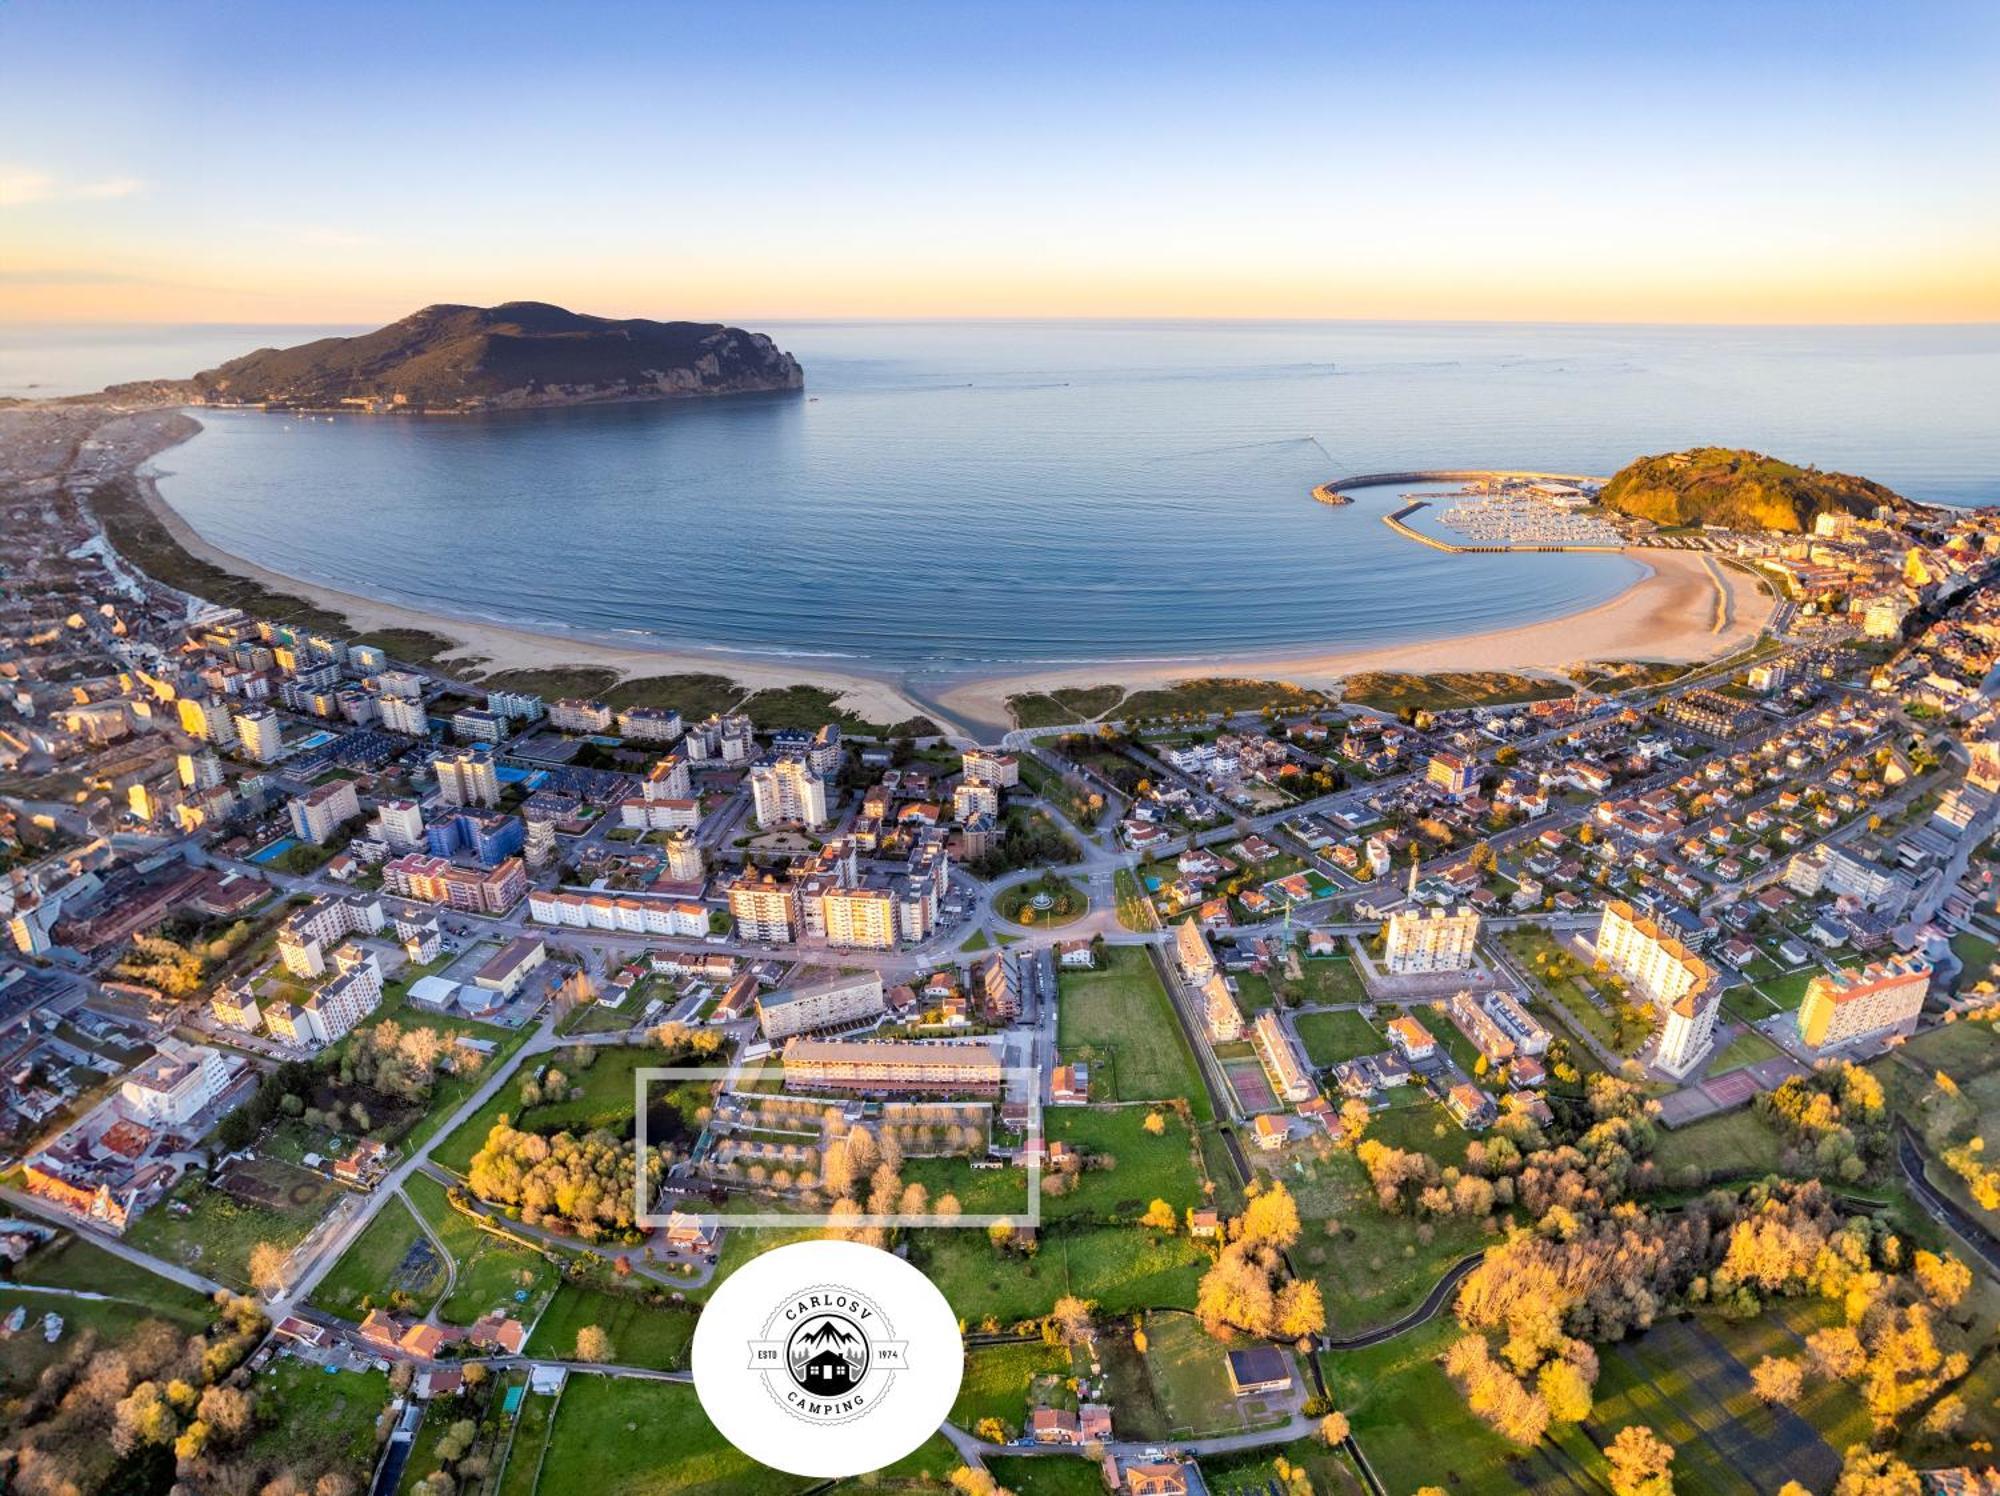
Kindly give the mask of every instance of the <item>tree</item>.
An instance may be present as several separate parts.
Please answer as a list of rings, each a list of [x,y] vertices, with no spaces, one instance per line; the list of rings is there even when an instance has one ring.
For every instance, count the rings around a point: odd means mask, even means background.
[[[1949,1254],[1939,1255],[1920,1249],[1915,1255],[1914,1270],[1918,1286],[1931,1303],[1941,1310],[1953,1308],[1959,1304],[1971,1287],[1972,1277],[1967,1265]]]
[[[1866,1445],[1855,1444],[1846,1450],[1840,1475],[1831,1496],[1919,1496],[1922,1482],[1913,1469],[1890,1453],[1872,1451]]]
[[[575,1360],[591,1363],[609,1363],[613,1358],[613,1348],[611,1339],[607,1332],[599,1326],[593,1324],[580,1328],[576,1337],[574,1354]]]
[[[1171,1205],[1163,1200],[1157,1198],[1152,1201],[1147,1210],[1139,1220],[1142,1225],[1169,1232],[1175,1229],[1177,1222],[1176,1214]]]
[[[1301,1227],[1297,1207],[1283,1183],[1275,1181],[1271,1186],[1254,1197],[1247,1203],[1239,1223],[1239,1240],[1252,1245],[1267,1245],[1283,1250],[1298,1241]]]
[[[1775,1406],[1789,1406],[1796,1402],[1804,1387],[1804,1367],[1798,1359],[1765,1355],[1752,1369],[1752,1381],[1757,1394],[1765,1403]]]
[[[1330,1447],[1338,1445],[1348,1438],[1350,1430],[1348,1417],[1336,1409],[1327,1413],[1320,1421],[1317,1432],[1322,1442]]]
[[[248,1271],[251,1283],[259,1292],[272,1293],[282,1287],[284,1272],[289,1255],[283,1247],[271,1241],[260,1241],[252,1248],[248,1261]]]
[[[1593,1386],[1581,1367],[1568,1360],[1554,1360],[1543,1365],[1537,1377],[1537,1387],[1548,1407],[1551,1421],[1575,1425],[1589,1418],[1593,1403]]]
[[[1296,1339],[1317,1335],[1324,1330],[1326,1322],[1321,1291],[1317,1283],[1310,1279],[1296,1279],[1286,1284],[1278,1295],[1276,1305],[1276,1332],[1285,1338]]]
[[[1142,1125],[1145,1131],[1150,1135],[1159,1136],[1164,1133],[1166,1124],[1163,1115],[1156,1111],[1148,1113]]]
[[[1623,1428],[1606,1449],[1612,1489],[1616,1496],[1670,1496],[1673,1489],[1671,1466],[1675,1450],[1646,1426],[1635,1424]]]
[[[1065,1342],[1074,1343],[1084,1338],[1091,1328],[1094,1303],[1072,1295],[1063,1295],[1056,1300],[1050,1312],[1049,1319],[1057,1328]]]
[[[993,1476],[985,1470],[961,1467],[950,1475],[950,1486],[961,1496],[1013,1496],[1004,1488],[999,1486]]]

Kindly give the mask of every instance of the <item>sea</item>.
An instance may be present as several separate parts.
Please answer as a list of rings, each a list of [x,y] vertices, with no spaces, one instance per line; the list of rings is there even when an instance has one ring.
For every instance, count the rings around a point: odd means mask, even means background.
[[[200,411],[203,433],[157,459],[162,495],[216,545],[290,575],[437,611],[599,639],[805,659],[888,674],[920,688],[972,677],[1118,660],[1186,663],[1453,636],[1568,614],[1614,596],[1640,574],[1621,556],[1450,556],[1402,539],[1379,521],[1414,484],[1364,490],[1350,507],[1314,503],[1312,486],[1342,474],[1425,468],[1520,468],[1606,476],[1633,456],[1700,444],[1735,445],[1879,479],[1915,499],[1956,504],[2000,503],[2000,327],[1703,327],[1346,322],[984,321],[757,323],[804,364],[804,393],[431,419]],[[348,329],[187,328],[0,329],[0,394],[89,389],[114,380],[189,373],[232,353]]]

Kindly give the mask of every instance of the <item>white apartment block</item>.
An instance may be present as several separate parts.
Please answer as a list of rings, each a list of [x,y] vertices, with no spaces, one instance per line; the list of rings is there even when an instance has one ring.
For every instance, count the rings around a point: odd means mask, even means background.
[[[224,772],[219,759],[212,750],[182,753],[177,756],[177,769],[179,780],[184,787],[198,791],[213,789],[223,784]]]
[[[259,1002],[247,984],[224,983],[216,988],[211,999],[211,1011],[217,1022],[227,1027],[254,1034],[263,1027],[263,1015]]]
[[[379,689],[383,695],[412,700],[421,700],[423,680],[417,673],[398,669],[382,671],[377,679]]]
[[[322,845],[332,838],[342,825],[360,815],[360,806],[354,782],[344,779],[336,779],[315,787],[305,795],[293,798],[289,803],[290,820],[296,836],[315,845]]]
[[[276,712],[265,706],[251,706],[238,711],[233,719],[237,737],[245,754],[257,762],[268,763],[275,761],[282,753],[282,728]]]
[[[640,706],[621,711],[616,718],[619,735],[627,740],[647,742],[670,742],[680,737],[684,729],[680,713],[669,709]]]
[[[1235,1042],[1241,1038],[1244,1030],[1243,1016],[1221,972],[1212,971],[1203,986],[1206,1025],[1210,1040],[1219,1043]]]
[[[1309,1071],[1303,1065],[1273,1012],[1260,1013],[1251,1026],[1252,1044],[1277,1095],[1283,1099],[1295,1103],[1310,1098],[1315,1090]]]
[[[226,749],[237,742],[237,733],[230,707],[222,700],[183,696],[176,705],[181,730],[196,738]]]
[[[428,714],[419,698],[385,694],[380,697],[378,704],[383,725],[386,730],[412,736],[426,736],[429,731]]]
[[[678,753],[671,753],[656,762],[641,784],[641,797],[649,801],[667,799],[685,800],[692,795],[691,774],[687,760]]]
[[[885,885],[828,889],[818,895],[820,919],[828,943],[837,947],[888,950],[895,948],[898,932],[898,898]]]
[[[1481,918],[1476,910],[1466,906],[1455,912],[1425,909],[1399,910],[1387,920],[1385,965],[1390,974],[1405,975],[1467,970],[1473,963]]]
[[[287,970],[302,978],[319,977],[327,968],[327,951],[350,935],[374,935],[384,927],[385,917],[379,895],[364,891],[336,899],[326,899],[293,913],[280,925],[276,947]]]
[[[606,733],[612,728],[615,719],[612,710],[602,702],[580,699],[561,699],[548,705],[548,720],[551,726],[566,732],[590,734]]]
[[[668,841],[665,848],[664,869],[668,880],[683,883],[701,882],[705,875],[705,855],[700,845],[692,836],[674,835]]]
[[[1177,961],[1188,980],[1198,985],[1206,982],[1216,969],[1214,955],[1205,934],[1192,916],[1175,928],[1175,948]]]
[[[549,892],[531,889],[528,898],[530,918],[538,923],[572,928],[684,937],[706,937],[711,927],[709,906],[690,900],[645,899],[601,893]]]
[[[230,1083],[232,1068],[216,1049],[163,1039],[154,1055],[124,1078],[120,1091],[120,1108],[133,1119],[151,1126],[183,1126],[194,1120],[201,1112],[220,1098]]]
[[[740,939],[778,944],[791,943],[800,933],[801,913],[796,885],[778,880],[770,875],[747,872],[730,882],[727,889],[728,907]]]
[[[1017,786],[1020,781],[1019,761],[1014,755],[981,748],[966,750],[961,760],[965,778],[1004,789]]]
[[[1671,1074],[1683,1075],[1705,1057],[1711,1045],[1716,1012],[1722,992],[1708,963],[1621,900],[1605,904],[1595,944],[1595,956],[1661,1013],[1662,1025],[1656,1051],[1656,1063]]]
[[[759,760],[750,770],[749,777],[758,826],[801,825],[810,828],[821,827],[828,821],[825,782],[802,755],[772,755]]]
[[[967,778],[955,787],[953,797],[953,817],[962,822],[971,820],[980,814],[996,820],[1000,813],[1000,791],[995,785]]]
[[[633,798],[621,801],[619,809],[621,826],[632,829],[685,832],[697,829],[701,818],[700,804],[697,799]]]
[[[840,977],[765,995],[758,999],[757,1006],[763,1035],[774,1041],[795,1034],[858,1023],[881,1015],[887,1010],[884,989],[880,973],[871,972]]]
[[[439,756],[433,763],[439,786],[440,798],[447,804],[455,806],[496,806],[501,794],[496,768],[490,753],[479,747]]]
[[[539,694],[506,691],[502,690],[488,692],[486,707],[488,711],[511,720],[531,721],[538,720],[544,713],[544,704]]]
[[[423,851],[426,845],[424,821],[419,802],[404,797],[384,801],[379,807],[374,824],[376,837],[396,852]]]
[[[382,993],[380,968],[374,955],[350,944],[334,952],[334,964],[340,973],[299,1005],[277,1004],[266,1013],[266,1026],[275,1038],[302,1047],[317,1047],[340,1040],[377,1007]]]

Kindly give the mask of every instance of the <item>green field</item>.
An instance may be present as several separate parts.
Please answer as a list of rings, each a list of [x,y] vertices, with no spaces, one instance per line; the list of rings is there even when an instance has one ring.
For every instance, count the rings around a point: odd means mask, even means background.
[[[1759,1175],[1775,1171],[1784,1146],[1777,1134],[1748,1107],[1713,1116],[1678,1129],[1659,1129],[1653,1157],[1667,1183],[1678,1183],[1681,1171],[1691,1165],[1703,1170],[1708,1179]]]
[[[1112,1324],[1099,1331],[1098,1344],[1108,1384],[1106,1399],[1114,1408],[1114,1432],[1119,1439],[1168,1441],[1219,1434],[1231,1434],[1280,1422],[1286,1414],[1261,1399],[1236,1399],[1228,1384],[1224,1344],[1208,1336],[1190,1313],[1152,1313],[1144,1317],[1145,1350],[1139,1352],[1129,1323]]]
[[[358,1487],[365,1483],[377,1455],[376,1420],[390,1398],[387,1374],[377,1371],[328,1373],[317,1366],[281,1356],[255,1377],[255,1391],[260,1407],[278,1409],[278,1417],[261,1424],[249,1450],[255,1455],[306,1472],[330,1468],[344,1471]]]
[[[1166,1199],[1179,1212],[1204,1201],[1201,1172],[1187,1124],[1172,1109],[1160,1108],[1163,1130],[1157,1137],[1144,1130],[1149,1107],[1053,1108],[1044,1113],[1044,1136],[1050,1141],[1064,1140],[1089,1157],[1115,1160],[1115,1168],[1091,1167],[1069,1178],[1057,1194],[1048,1190],[1053,1175],[1044,1170],[1042,1209],[1044,1220],[1132,1221],[1143,1215],[1153,1199]],[[957,1196],[963,1211],[973,1214],[1017,1214],[1027,1210],[1027,1177],[1024,1168],[974,1169],[968,1159],[910,1159],[902,1169],[905,1182],[923,1182],[934,1200],[947,1191]]]
[[[1118,1100],[1187,1099],[1197,1121],[1211,1120],[1211,1107],[1178,1020],[1145,949],[1112,947],[1106,950],[1103,970],[1063,972],[1060,976],[1058,1044],[1066,1058],[1087,1058],[1111,1068]]]
[[[438,1309],[440,1319],[464,1326],[495,1308],[504,1308],[525,1322],[532,1322],[536,1308],[557,1283],[557,1270],[546,1258],[478,1226],[451,1206],[444,1187],[426,1175],[414,1175],[405,1186],[409,1198],[445,1246],[456,1267],[451,1292]],[[525,1291],[525,1301],[515,1297]]]
[[[629,1132],[634,1115],[635,1069],[667,1063],[659,1050],[643,1047],[594,1047],[595,1061],[580,1069],[567,1049],[534,1058],[533,1065],[558,1069],[567,1082],[560,1097],[523,1110],[520,1084],[530,1068],[527,1064],[476,1113],[437,1145],[432,1154],[433,1161],[462,1175],[469,1172],[472,1160],[493,1128],[505,1116],[517,1127],[546,1134],[564,1130],[580,1134],[596,1127],[623,1135]]]
[[[669,1371],[686,1368],[696,1315],[689,1310],[645,1304],[636,1286],[632,1292],[612,1291],[565,1281],[535,1325],[526,1351],[533,1356],[562,1359],[572,1356],[578,1330],[594,1324],[610,1335],[615,1363]]]
[[[1105,1488],[1099,1468],[1086,1459],[1058,1457],[1002,1457],[987,1461],[988,1468],[1002,1487],[1018,1496],[1104,1496]]]
[[[398,1197],[386,1200],[370,1223],[313,1290],[309,1302],[329,1312],[359,1320],[368,1308],[386,1305],[392,1292],[408,1293],[412,1312],[427,1314],[445,1284],[445,1267],[409,1209]]]
[[[1348,1457],[1338,1449],[1330,1449],[1318,1440],[1309,1438],[1275,1449],[1266,1448],[1238,1454],[1204,1457],[1200,1462],[1210,1496],[1267,1496],[1272,1489],[1283,1489],[1274,1465],[1279,1457],[1307,1473],[1316,1496],[1363,1496],[1367,1489]]]
[[[1207,1256],[1184,1236],[1164,1237],[1126,1227],[1064,1227],[1043,1231],[1038,1251],[1031,1256],[995,1250],[982,1231],[963,1229],[920,1230],[909,1233],[910,1259],[934,1279],[960,1317],[973,1327],[989,1318],[1002,1327],[1043,1315],[1064,1293],[1095,1300],[1103,1313],[1118,1314],[1151,1307],[1192,1307],[1196,1284],[1208,1264]]]
[[[1574,693],[1566,683],[1506,672],[1442,672],[1423,674],[1376,672],[1357,674],[1349,679],[1342,694],[1343,701],[1385,712],[1429,711],[1565,697]]]
[[[141,1249],[237,1289],[249,1289],[248,1263],[253,1247],[266,1240],[290,1249],[321,1221],[341,1191],[321,1175],[267,1156],[231,1167],[236,1178],[255,1181],[259,1200],[242,1197],[192,1171],[165,1200],[146,1211],[128,1230],[126,1239]]]
[[[495,1496],[534,1496],[536,1485],[557,1399],[551,1395],[528,1394],[523,1399],[516,1416]]]
[[[578,1374],[568,1380],[550,1434],[538,1490],[547,1493],[589,1492],[593,1496],[785,1496],[815,1484],[753,1462],[730,1446],[704,1417],[692,1386]]]
[[[127,1300],[83,1300],[63,1295],[30,1292],[0,1284],[0,1318],[9,1314],[18,1306],[26,1308],[28,1318],[24,1329],[6,1344],[5,1354],[0,1356],[0,1389],[11,1395],[28,1392],[43,1370],[71,1354],[81,1333],[92,1330],[104,1344],[114,1344],[128,1337],[137,1326],[148,1320],[168,1320],[185,1334],[201,1331],[212,1321],[210,1313]],[[55,1312],[65,1323],[59,1339],[52,1345],[44,1339],[41,1327],[44,1314]],[[147,1276],[128,1268],[123,1271],[135,1277]]]
[[[106,1294],[133,1306],[147,1309],[178,1322],[205,1326],[214,1314],[208,1297],[140,1268],[84,1239],[64,1233],[49,1245],[37,1250],[14,1268],[13,1277],[18,1283],[67,1288]],[[52,1297],[49,1307],[60,1307]]]
[[[1356,1011],[1300,1013],[1294,1021],[1309,1060],[1316,1066],[1328,1066],[1363,1055],[1379,1053],[1388,1047],[1384,1035]]]
[[[1037,1378],[1069,1376],[1072,1362],[1067,1349],[1048,1346],[1038,1339],[1024,1342],[969,1348],[959,1394],[950,1415],[951,1422],[970,1431],[984,1418],[995,1417],[1006,1426],[1010,1437],[1020,1431],[1026,1419],[1029,1391]]]

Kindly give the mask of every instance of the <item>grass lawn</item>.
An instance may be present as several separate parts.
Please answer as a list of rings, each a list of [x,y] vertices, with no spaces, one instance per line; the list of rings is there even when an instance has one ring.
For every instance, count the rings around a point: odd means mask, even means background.
[[[410,1294],[414,1312],[426,1314],[445,1284],[445,1267],[408,1207],[398,1198],[390,1198],[383,1204],[371,1222],[313,1290],[309,1301],[323,1310],[357,1320],[370,1308],[386,1304],[392,1291]]]
[[[987,1460],[988,1468],[1000,1485],[1017,1496],[1103,1496],[1105,1488],[1099,1467],[1088,1460],[1078,1457],[1009,1457]]]
[[[1283,1415],[1256,1399],[1239,1400],[1232,1394],[1227,1378],[1224,1347],[1202,1331],[1197,1321],[1188,1314],[1154,1314],[1147,1316],[1145,1328],[1148,1343],[1144,1356],[1147,1374],[1164,1426],[1157,1433],[1142,1429],[1137,1437],[1182,1438],[1237,1431],[1281,1421]]]
[[[495,1496],[533,1496],[556,1402],[555,1396],[528,1394],[521,1403]]]
[[[238,1289],[249,1289],[248,1262],[253,1247],[266,1240],[290,1249],[321,1221],[341,1191],[318,1174],[272,1158],[261,1158],[234,1168],[257,1181],[263,1203],[253,1203],[209,1181],[197,1170],[185,1177],[166,1200],[146,1211],[129,1229],[126,1239],[141,1249]],[[186,1206],[186,1214],[176,1213],[175,1204]]]
[[[63,1233],[54,1243],[36,1251],[14,1269],[13,1278],[20,1283],[77,1289],[110,1295],[128,1304],[148,1309],[179,1322],[205,1326],[214,1315],[208,1297],[137,1267],[82,1238]],[[51,1297],[48,1306],[60,1308],[58,1301]]]
[[[1969,990],[1972,984],[1989,977],[2000,948],[1992,941],[1968,929],[1952,937],[1949,944],[1964,966],[1960,990]]]
[[[1762,1175],[1776,1170],[1784,1142],[1748,1107],[1710,1117],[1679,1129],[1659,1129],[1654,1158],[1667,1182],[1676,1184],[1681,1170],[1693,1164],[1712,1178]]]
[[[565,1130],[579,1134],[602,1127],[623,1136],[630,1132],[634,1114],[635,1069],[667,1063],[658,1049],[636,1046],[594,1048],[595,1060],[586,1068],[579,1068],[566,1049],[536,1059],[535,1064],[560,1071],[566,1082],[561,1096],[524,1109],[521,1102],[521,1083],[529,1077],[527,1065],[460,1127],[438,1144],[432,1155],[435,1162],[464,1175],[492,1129],[505,1116],[517,1127],[546,1134]]]
[[[1387,1322],[1421,1301],[1449,1265],[1488,1243],[1480,1222],[1453,1217],[1434,1221],[1429,1242],[1422,1240],[1417,1221],[1382,1213],[1364,1170],[1349,1152],[1339,1151],[1327,1160],[1305,1159],[1283,1168],[1280,1175],[1298,1203],[1304,1232],[1292,1255],[1297,1267],[1320,1283],[1331,1333],[1347,1336]],[[1430,1149],[1429,1120],[1442,1111],[1429,1104],[1376,1115],[1367,1132],[1396,1147]],[[1405,1113],[1416,1119],[1402,1132],[1382,1126]],[[1454,1161],[1440,1153],[1440,1163]]]
[[[910,1259],[934,1279],[958,1315],[974,1328],[990,1317],[998,1327],[1041,1316],[1066,1292],[1098,1301],[1101,1314],[1121,1314],[1152,1307],[1193,1307],[1196,1286],[1210,1259],[1184,1236],[1167,1237],[1126,1227],[1045,1230],[1035,1255],[996,1251],[983,1232],[957,1229],[910,1232]]]
[[[1120,1100],[1187,1099],[1197,1121],[1211,1120],[1211,1107],[1180,1024],[1144,948],[1107,948],[1103,970],[1063,972],[1060,976],[1058,1044],[1067,1057],[1109,1061]]]
[[[1381,1052],[1387,1045],[1383,1034],[1357,1012],[1351,1011],[1302,1013],[1295,1018],[1296,1027],[1309,1059],[1316,1066],[1328,1066],[1363,1055]]]
[[[24,1306],[28,1317],[23,1330],[7,1343],[5,1354],[0,1356],[0,1390],[12,1395],[28,1392],[43,1370],[69,1355],[84,1330],[94,1331],[102,1345],[111,1346],[128,1337],[139,1324],[152,1319],[166,1319],[185,1334],[201,1331],[212,1322],[212,1312],[127,1301],[82,1300],[56,1294],[34,1293],[0,1284],[0,1319]],[[44,1314],[55,1312],[65,1323],[59,1340],[52,1345],[44,1339],[41,1327]],[[100,1291],[114,1291],[121,1286],[115,1280]],[[148,1277],[128,1267],[125,1271],[133,1277]]]
[[[1435,1359],[1459,1330],[1443,1316],[1419,1330],[1365,1351],[1323,1354],[1321,1359],[1332,1400],[1348,1415],[1354,1439],[1389,1491],[1404,1493],[1437,1484],[1457,1496],[1517,1496],[1522,1488],[1509,1467],[1518,1452],[1473,1418]]]
[[[1073,1177],[1064,1194],[1048,1193],[1051,1176],[1044,1171],[1043,1217],[1051,1221],[1084,1218],[1101,1221],[1133,1221],[1143,1214],[1153,1199],[1165,1199],[1179,1212],[1203,1201],[1202,1176],[1186,1123],[1171,1109],[1158,1109],[1164,1130],[1156,1137],[1144,1129],[1150,1108],[1052,1108],[1044,1114],[1045,1138],[1070,1142],[1087,1156],[1116,1160],[1113,1168],[1092,1167]],[[956,1195],[964,1212],[975,1214],[1023,1213],[1027,1207],[1027,1177],[1024,1169],[975,1169],[963,1158],[910,1160],[903,1169],[904,1180],[924,1183],[934,1200],[947,1191]]]
[[[1747,1029],[1735,1037],[1717,1056],[1708,1073],[1712,1078],[1777,1056],[1783,1052],[1773,1042],[1754,1030]]]
[[[390,1398],[387,1374],[376,1371],[328,1373],[319,1367],[282,1355],[255,1377],[254,1386],[260,1413],[276,1412],[275,1419],[260,1418],[259,1429],[249,1448],[254,1456],[281,1461],[302,1473],[334,1468],[346,1472],[357,1485],[365,1482],[376,1458],[376,1419]]]
[[[1796,1011],[1802,1002],[1807,987],[1814,976],[1820,974],[1821,968],[1815,964],[1779,977],[1775,977],[1756,983],[1756,987],[1778,1011]]]
[[[578,1330],[595,1324],[610,1335],[615,1363],[673,1371],[686,1367],[696,1317],[691,1310],[647,1305],[636,1290],[627,1294],[564,1281],[535,1325],[526,1351],[532,1356],[568,1359],[573,1353]]]
[[[1048,1346],[1038,1341],[969,1348],[959,1394],[950,1416],[951,1421],[970,1431],[986,1417],[996,1418],[1007,1427],[1009,1438],[1018,1433],[1024,1424],[1030,1387],[1038,1376],[1068,1377],[1071,1357],[1065,1348]]]
[[[457,1266],[451,1292],[439,1308],[439,1317],[452,1324],[468,1324],[495,1307],[504,1307],[523,1321],[532,1321],[536,1308],[557,1283],[557,1269],[542,1256],[483,1229],[451,1207],[443,1186],[425,1175],[410,1177],[405,1192],[444,1244]],[[523,1291],[528,1295],[524,1301],[515,1296]]]
[[[691,1386],[580,1374],[571,1376],[562,1396],[549,1437],[539,1490],[551,1493],[589,1492],[593,1496],[786,1496],[816,1484],[755,1463],[729,1445],[707,1420]]]
[[[1316,1439],[1307,1438],[1274,1450],[1266,1448],[1237,1454],[1206,1457],[1199,1462],[1211,1496],[1267,1496],[1270,1490],[1283,1488],[1275,1469],[1276,1458],[1283,1457],[1293,1466],[1305,1470],[1317,1496],[1362,1496],[1367,1491],[1350,1459],[1340,1450],[1330,1449]]]
[[[994,910],[999,917],[1018,925],[1043,928],[1068,924],[1082,917],[1088,910],[1088,896],[1077,884],[1054,873],[1048,873],[1041,877],[1005,890],[995,901]],[[1035,905],[1036,899],[1047,899],[1046,908]]]
[[[1360,1003],[1368,1001],[1368,994],[1359,975],[1347,955],[1303,959],[1302,966],[1305,979],[1303,989],[1305,1001],[1309,1003]]]

